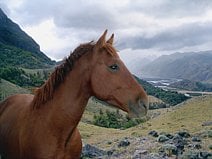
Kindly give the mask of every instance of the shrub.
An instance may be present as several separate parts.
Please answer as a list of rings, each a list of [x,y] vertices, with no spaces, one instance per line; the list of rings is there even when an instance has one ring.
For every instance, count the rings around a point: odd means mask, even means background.
[[[94,114],[94,119],[93,124],[99,126],[109,128],[122,129],[126,129],[137,125],[145,121],[145,119],[132,119],[127,116],[125,116],[118,111],[120,110],[114,111],[110,111],[108,110],[104,113],[100,108],[99,114],[95,115]]]

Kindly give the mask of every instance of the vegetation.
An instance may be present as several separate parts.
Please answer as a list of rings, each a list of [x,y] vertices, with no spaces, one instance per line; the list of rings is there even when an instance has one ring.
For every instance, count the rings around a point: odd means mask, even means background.
[[[107,128],[101,127],[96,126],[82,122],[79,124],[79,128],[84,141],[84,142],[89,143],[95,143],[100,146],[98,143],[102,142],[104,148],[107,146],[107,142],[104,146],[104,141],[109,141],[107,140],[115,141],[118,139],[122,139],[126,137],[138,136],[142,136],[147,135],[149,131],[153,130],[157,130],[159,132],[166,132],[171,133],[176,132],[180,130],[188,130],[191,134],[196,133],[201,133],[203,130],[202,124],[206,121],[211,121],[211,117],[212,111],[211,106],[212,100],[211,96],[202,96],[200,97],[196,97],[186,101],[181,106],[173,108],[163,109],[164,112],[160,113],[163,114],[152,119],[151,119],[144,123],[129,129],[121,130]],[[207,126],[209,127],[204,127],[205,129],[210,130],[212,126]],[[211,144],[211,139],[210,142]]]
[[[7,97],[14,94],[21,93],[31,93],[31,91],[27,89],[25,89],[21,87],[9,82],[5,80],[0,78],[0,101],[5,99]]]
[[[197,82],[189,80],[181,80],[183,81],[176,82],[170,85],[170,87],[178,88],[180,89],[192,91],[210,91],[208,92],[212,91],[212,84],[207,83]]]
[[[43,65],[42,67],[47,67],[48,65],[52,65],[56,63],[50,59],[44,54],[40,51],[40,46],[28,35],[15,23],[7,17],[1,9],[0,10],[0,42],[1,54],[7,55],[9,53],[8,57],[10,57],[10,59],[16,60],[17,61],[19,59],[15,59],[11,57],[9,56],[11,55],[20,57],[20,54],[23,53],[22,57],[24,58],[20,60],[22,61],[22,63],[25,58],[25,56],[24,55],[28,55],[26,57],[27,58],[24,62],[28,63],[27,59],[30,58],[35,58],[36,61]],[[33,67],[40,67],[40,66],[33,65],[35,66]],[[13,46],[13,48],[7,47],[9,46]],[[6,48],[2,45],[6,45]],[[21,51],[25,50],[24,51],[24,52]],[[2,62],[1,60],[0,64]],[[3,50],[2,48],[3,46]]]
[[[0,53],[1,51],[0,58],[0,68],[3,67],[7,66],[14,67],[31,68],[29,69],[42,68],[47,68],[52,66],[50,65],[45,63],[40,56],[32,53],[28,51],[25,51],[19,48],[13,46],[5,45],[1,43],[0,44]]]
[[[10,82],[22,87],[24,86],[25,87],[29,86],[31,87],[35,87],[40,86],[43,82],[44,84],[44,80],[39,72],[32,74],[27,74],[23,69],[12,67],[2,67],[4,68],[0,68],[0,78],[2,78]]]
[[[148,95],[151,95],[160,99],[171,106],[176,105],[190,98],[188,97],[185,96],[185,95],[175,92],[170,91],[166,91],[160,88],[156,87],[155,87],[149,83],[143,80],[142,80],[135,76],[136,80],[143,86]]]
[[[118,111],[120,110],[114,111],[110,111],[108,110],[104,113],[100,108],[99,114],[95,115],[94,116],[94,120],[93,124],[99,126],[109,128],[122,129],[126,129],[137,125],[145,121],[144,119],[132,119],[127,116],[125,116]]]

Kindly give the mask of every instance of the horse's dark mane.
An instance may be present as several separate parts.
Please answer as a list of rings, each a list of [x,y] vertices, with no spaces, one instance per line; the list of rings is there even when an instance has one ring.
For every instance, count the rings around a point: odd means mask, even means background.
[[[53,95],[55,91],[58,87],[65,79],[66,75],[72,70],[75,62],[76,61],[87,52],[91,52],[93,50],[94,44],[92,40],[91,42],[84,44],[79,45],[70,55],[69,57],[65,58],[62,64],[57,67],[56,67],[55,71],[51,74],[47,81],[39,88],[35,91],[35,95],[32,104],[33,104],[33,108],[38,108],[49,100],[53,98]]]

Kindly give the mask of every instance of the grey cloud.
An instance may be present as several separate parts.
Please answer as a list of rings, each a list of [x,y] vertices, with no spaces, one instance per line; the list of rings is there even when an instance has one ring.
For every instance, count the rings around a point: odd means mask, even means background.
[[[190,1],[186,0],[164,0],[150,1],[146,0],[146,1],[135,0],[133,3],[129,3],[128,8],[130,11],[135,10],[138,12],[142,12],[142,13],[150,15],[154,17],[161,18],[180,17],[190,16],[189,17],[197,16],[205,14],[206,11],[212,9],[212,1],[210,0],[194,0]]]
[[[184,25],[182,26],[161,32],[152,37],[149,38],[137,35],[138,36],[132,37],[126,37],[125,39],[121,40],[119,44],[118,43],[118,48],[123,49],[131,47],[133,49],[145,49],[156,48],[160,50],[171,50],[180,49],[186,46],[193,46],[200,45],[207,42],[212,40],[212,23],[205,23],[201,24],[197,23],[193,23],[193,24]]]
[[[57,0],[53,1],[36,0],[38,1],[23,1],[23,3],[20,8],[16,9],[16,13],[19,15],[19,19],[24,23],[29,25],[35,25],[47,19],[52,18],[57,26],[60,27],[68,28],[85,29],[101,29],[105,28],[112,29],[116,28],[117,24],[118,24],[116,20],[117,17],[114,12],[113,9],[105,7],[105,6],[100,3],[94,2],[96,3],[91,3],[88,1],[79,0],[77,1],[71,1],[67,0],[61,1]]]
[[[150,35],[149,26],[153,28],[158,26],[150,26],[150,24],[156,24],[160,22],[160,20],[168,20],[173,21],[174,19],[178,19],[186,17],[194,17],[204,15],[207,11],[212,10],[212,0],[194,0],[190,1],[186,0],[142,0],[117,1],[109,0],[105,1],[93,0],[79,0],[75,1],[71,0],[56,0],[52,1],[48,0],[24,0],[20,7],[13,11],[16,15],[17,19],[24,24],[31,25],[35,25],[47,19],[52,18],[57,28],[56,34],[62,37],[69,36],[67,34],[71,33],[72,37],[70,38],[75,38],[75,41],[85,42],[91,40],[97,40],[95,38],[103,32],[106,28],[113,32],[118,33],[119,40],[118,38],[116,45],[119,50],[124,49],[131,48],[135,50],[140,49],[157,49],[157,51],[181,49],[181,48],[200,45],[212,40],[212,21],[207,23],[194,23],[183,25],[160,32],[151,37],[147,37],[144,35]],[[141,31],[142,28],[142,34],[135,35],[131,35],[129,30],[133,30],[133,33],[137,31]],[[1,0],[0,5],[3,4],[6,9],[10,6],[6,6],[8,0]],[[132,17],[127,15],[139,15],[139,22],[136,17]],[[127,19],[126,17],[129,17],[133,19]],[[142,21],[142,17],[144,17],[144,21]],[[71,39],[69,43],[73,43]],[[150,23],[147,19],[150,18]],[[151,29],[153,30],[159,30],[158,29]],[[131,22],[136,22],[132,24]]]
[[[101,30],[106,28],[111,29],[115,29],[115,28],[117,25],[114,14],[105,9],[100,6],[95,5],[93,6],[87,7],[85,6],[81,8],[81,10],[74,12],[64,13],[62,10],[58,15],[56,15],[54,20],[57,25],[63,27],[70,28],[92,29],[90,30],[99,29],[97,30],[101,29]]]

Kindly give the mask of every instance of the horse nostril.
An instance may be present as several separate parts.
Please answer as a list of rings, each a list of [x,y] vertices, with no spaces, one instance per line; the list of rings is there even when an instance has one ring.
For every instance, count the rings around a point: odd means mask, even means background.
[[[148,103],[143,101],[142,101],[140,98],[138,102],[140,106],[143,106],[147,111],[148,109]]]

